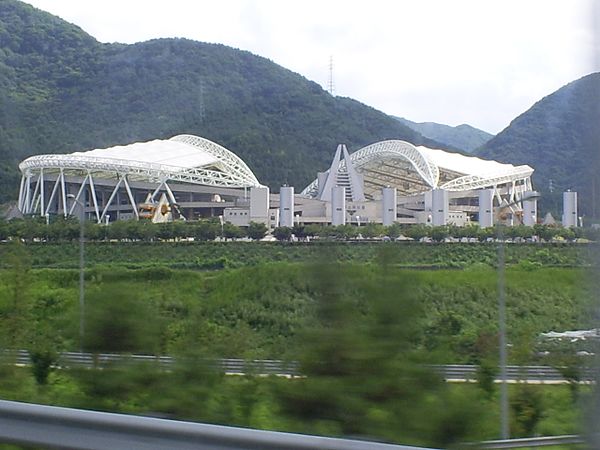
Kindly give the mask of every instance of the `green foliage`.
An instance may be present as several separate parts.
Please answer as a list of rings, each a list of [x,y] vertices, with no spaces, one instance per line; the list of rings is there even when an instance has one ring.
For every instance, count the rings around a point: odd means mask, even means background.
[[[340,139],[353,149],[384,139],[397,138],[438,148],[444,146],[422,136],[391,117],[352,99],[332,96],[316,84],[261,57],[222,45],[202,43],[183,39],[159,39],[130,45],[116,44],[101,44],[78,28],[55,17],[13,0],[3,0],[0,12],[0,176],[0,202],[17,198],[17,162],[26,156],[37,153],[61,153],[168,137],[182,133],[196,134],[220,143],[241,157],[264,184],[277,187],[286,183],[296,186],[308,185],[318,170],[326,168]]]
[[[247,231],[248,237],[254,240],[259,240],[263,238],[266,234],[268,230],[265,224],[256,222],[250,222]]]
[[[413,276],[390,272],[386,262],[390,256],[385,256],[379,270],[362,277],[358,276],[359,268],[325,263],[314,267],[316,311],[315,323],[301,334],[300,368],[307,376],[283,392],[284,412],[311,424],[318,429],[329,430],[332,424],[337,435],[376,435],[391,441],[446,446],[474,438],[472,431],[480,413],[474,413],[472,403],[468,414],[464,401],[452,396],[438,377],[419,363],[423,361],[418,345],[423,315],[414,290],[418,283]]]
[[[473,152],[491,139],[494,136],[486,132],[465,124],[459,125],[454,127],[432,122],[416,123],[403,118],[396,118],[401,122],[418,132],[427,137],[446,144],[458,149],[468,152]]]
[[[143,352],[153,354],[160,353],[160,332],[157,314],[153,309],[153,305],[144,299],[142,295],[143,291],[129,290],[127,284],[113,283],[109,285],[103,284],[88,290],[85,308],[85,330],[83,346],[85,350],[98,353],[106,352],[121,353],[128,353]]]
[[[32,372],[38,385],[46,385],[52,368],[52,365],[56,363],[58,355],[57,351],[49,350],[44,351],[34,351],[30,353],[30,357],[32,365]]]
[[[27,337],[26,329],[29,325],[28,318],[31,306],[30,283],[30,268],[31,262],[28,250],[20,241],[12,241],[8,246],[5,259],[8,269],[4,285],[4,294],[0,299],[1,347],[19,348],[25,344]]]
[[[544,415],[542,393],[534,387],[526,384],[520,383],[512,393],[510,403],[512,420],[510,426],[512,436],[519,437],[524,437],[531,436],[539,422]]]
[[[292,233],[292,229],[289,227],[276,227],[273,231],[273,236],[279,241],[289,241],[291,237]]]
[[[175,355],[180,363],[167,372],[154,365],[109,365],[100,370],[48,370],[55,355],[44,350],[78,350],[78,270],[37,268],[27,270],[28,308],[21,312],[33,326],[24,328],[23,342],[36,343],[32,371],[0,363],[0,397],[130,413],[157,412],[174,418],[317,434],[362,436],[403,443],[447,448],[459,442],[497,437],[497,392],[490,383],[477,386],[445,384],[419,363],[480,363],[492,378],[497,353],[496,272],[487,264],[465,270],[408,270],[401,266],[448,257],[454,261],[480,261],[495,254],[496,245],[368,244],[331,243],[312,245],[253,243],[123,243],[89,243],[90,268],[86,274],[86,344],[94,351],[117,351]],[[507,246],[507,255],[514,265],[506,271],[509,361],[523,363],[534,357],[523,350],[526,339],[533,339],[542,331],[575,328],[589,293],[582,288],[583,269],[540,267],[525,271],[517,261],[537,256],[539,251],[574,261],[570,246]],[[511,386],[513,430],[523,435],[578,432],[574,403],[566,387],[531,386],[524,390]],[[226,377],[211,370],[210,357],[233,357],[296,360],[299,354],[307,377],[291,380],[254,377]],[[53,244],[12,244],[30,253],[31,263],[54,263],[47,255],[77,263],[76,242],[59,247]],[[203,261],[224,256],[224,270],[205,272],[170,268],[189,260]],[[12,266],[0,269],[0,304],[10,304]],[[322,262],[318,266],[292,262],[313,259]],[[11,245],[0,246],[2,264]],[[97,261],[111,261],[111,266],[97,265]],[[147,261],[149,255],[158,255],[154,261]]]
[[[540,100],[527,111],[511,122],[510,126],[486,143],[478,154],[484,157],[514,164],[528,164],[536,170],[533,175],[534,187],[543,194],[539,205],[543,213],[550,211],[556,218],[560,218],[563,191],[570,189],[578,192],[580,215],[598,218],[600,214],[600,185],[596,180],[600,168],[597,147],[600,137],[600,131],[596,125],[600,120],[600,73],[593,73],[570,83]]]

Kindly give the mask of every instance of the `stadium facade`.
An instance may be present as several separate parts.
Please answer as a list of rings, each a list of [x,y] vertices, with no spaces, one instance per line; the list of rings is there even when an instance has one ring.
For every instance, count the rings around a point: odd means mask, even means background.
[[[18,205],[24,215],[82,215],[100,223],[114,220],[147,218],[156,222],[214,217],[242,226],[252,221],[263,222],[270,226],[316,223],[336,224],[378,222],[387,225],[393,223],[466,224],[477,222],[489,227],[499,219],[531,225],[538,221],[535,200],[520,201],[534,191],[531,181],[533,169],[527,165],[516,166],[393,140],[378,142],[350,154],[345,145],[339,145],[329,169],[318,174],[315,180],[297,195],[291,186],[281,187],[280,194],[271,194],[268,187],[262,185],[247,165],[231,151],[207,139],[190,135],[179,135],[167,140],[156,140],[62,155],[37,155],[24,160],[19,166],[22,173]]]

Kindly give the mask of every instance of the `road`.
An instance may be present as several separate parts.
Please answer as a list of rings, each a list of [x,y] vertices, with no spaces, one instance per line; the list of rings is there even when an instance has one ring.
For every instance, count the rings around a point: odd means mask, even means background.
[[[79,367],[104,367],[110,364],[156,364],[165,369],[171,368],[176,362],[174,358],[167,356],[137,355],[105,354],[97,354],[73,352],[62,352],[58,360],[58,367],[64,368]],[[206,360],[206,364],[211,365],[217,370],[232,375],[274,375],[286,377],[296,377],[301,376],[297,361],[267,360],[219,359],[217,360]],[[570,382],[555,368],[548,366],[508,366],[507,375],[507,381],[511,383],[524,382],[529,383],[562,384]],[[478,366],[474,365],[451,365],[436,365],[432,366],[447,382],[476,382]],[[12,352],[12,357],[17,364],[24,365],[30,364],[29,354],[25,351]],[[593,370],[582,368],[580,382],[585,383],[593,382],[594,376]],[[497,376],[495,382],[501,381]]]

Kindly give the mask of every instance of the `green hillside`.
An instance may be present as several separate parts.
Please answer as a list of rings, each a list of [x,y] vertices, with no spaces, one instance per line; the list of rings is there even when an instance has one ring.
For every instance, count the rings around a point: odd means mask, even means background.
[[[429,138],[445,144],[462,150],[471,153],[491,139],[493,135],[484,131],[471,126],[467,124],[462,124],[454,127],[433,122],[425,122],[417,123],[404,118],[395,117],[400,122],[412,129]]]
[[[534,178],[534,185],[543,195],[543,207],[560,215],[562,204],[562,190],[571,189],[579,192],[579,214],[599,218],[600,184],[598,177],[599,163],[600,125],[600,73],[594,73],[568,84],[557,91],[539,101],[527,111],[512,121],[510,126],[493,138],[478,152],[480,156],[518,164],[529,164],[535,169]]]
[[[162,39],[129,45],[100,43],[77,27],[16,0],[0,0],[0,202],[16,197],[17,163],[26,156],[43,153],[60,153],[173,136],[182,133],[196,134],[220,143],[244,159],[262,182],[276,188],[285,182],[302,188],[329,164],[337,144],[344,141],[351,150],[382,139],[399,138],[418,144],[441,145],[425,138],[389,116],[349,98],[333,97],[316,84],[259,56],[218,44],[208,44],[181,39]]]

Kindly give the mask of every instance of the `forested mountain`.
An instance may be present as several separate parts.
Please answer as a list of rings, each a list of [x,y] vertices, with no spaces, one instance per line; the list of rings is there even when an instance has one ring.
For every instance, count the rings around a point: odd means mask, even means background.
[[[396,138],[443,148],[389,116],[349,98],[333,97],[316,84],[259,56],[225,46],[180,39],[161,39],[130,45],[100,43],[77,27],[49,14],[15,0],[0,0],[0,202],[16,196],[18,161],[31,154],[67,152],[174,136],[181,133],[197,134],[220,143],[244,159],[262,182],[276,188],[285,182],[302,188],[329,165],[337,144],[343,142],[352,150],[381,139]]]
[[[433,122],[425,122],[417,123],[404,118],[396,117],[397,120],[426,137],[467,152],[472,152],[491,139],[493,135],[484,131],[471,126],[467,124],[462,124],[454,127]]]
[[[534,167],[534,186],[543,194],[545,208],[559,212],[562,206],[561,192],[567,189],[579,191],[579,214],[599,218],[600,179],[600,73],[594,73],[570,83],[539,101],[530,109],[512,121],[508,127],[487,143],[477,153],[482,156],[516,164],[528,164]]]

